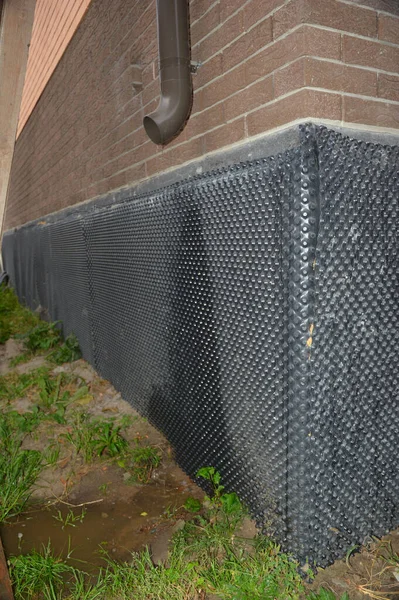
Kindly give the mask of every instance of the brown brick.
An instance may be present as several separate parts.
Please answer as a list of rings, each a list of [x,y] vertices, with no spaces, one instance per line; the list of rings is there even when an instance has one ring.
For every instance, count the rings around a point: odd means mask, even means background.
[[[247,29],[259,22],[260,20],[265,18],[267,15],[280,6],[284,4],[285,0],[252,0],[243,9],[244,13],[243,24],[245,29]]]
[[[197,114],[193,113],[186,126],[185,132],[188,139],[204,133],[209,130],[219,126],[225,123],[224,103],[219,103],[204,111]]]
[[[252,136],[267,131],[298,119],[313,118],[327,119],[341,121],[341,96],[337,94],[304,89],[261,108],[247,115],[248,136]]]
[[[324,88],[330,90],[341,91],[360,95],[373,96],[377,96],[377,73],[348,66],[343,64],[332,63],[311,58],[306,58],[304,63],[305,69],[305,86]]]
[[[271,76],[266,78],[266,79],[259,81],[227,99],[223,104],[226,122],[252,110],[258,106],[265,104],[273,99],[273,80]]]
[[[195,23],[195,21],[199,19],[209,8],[213,4],[220,0],[214,0],[214,2],[211,0],[190,0],[189,4],[190,14],[190,19],[191,23]]]
[[[283,7],[274,14],[273,19],[273,35],[275,39],[282,35],[291,29],[301,23],[312,24],[319,25],[342,31],[347,31],[369,37],[376,37],[377,33],[377,16],[376,12],[372,11],[356,6],[339,2],[339,0],[329,0],[326,2],[323,0],[293,0]]]
[[[362,124],[387,128],[399,128],[399,104],[385,103],[381,101],[377,101],[347,96],[343,96],[343,115],[344,119],[347,123]]]
[[[378,73],[378,95],[379,97],[394,101],[399,102],[399,76],[383,74],[384,73]]]
[[[277,98],[288,93],[301,88],[305,85],[305,59],[301,58],[280,69],[274,73],[274,85],[275,97]]]
[[[243,24],[243,15],[241,10],[240,12],[233,16],[222,24],[220,27],[215,30],[199,44],[193,46],[194,49],[199,46],[196,53],[198,60],[203,61],[207,60],[231,42],[244,31]]]
[[[350,36],[344,35],[342,42],[343,60],[347,63],[361,65],[383,70],[397,72],[399,63],[399,48],[382,43],[367,40]]]
[[[399,17],[393,17],[381,14],[380,13],[378,21],[378,35],[379,39],[393,43],[399,45]]]
[[[240,9],[244,3],[243,0],[222,0],[221,5],[221,22],[226,21],[232,14]]]
[[[322,58],[327,58],[339,60],[341,57],[341,36],[338,32],[328,31],[323,29],[319,29],[311,26],[303,26],[304,43],[304,47],[306,54],[316,56]]]
[[[351,0],[354,4],[372,8],[376,9],[380,11],[384,11],[389,13],[394,14],[399,16],[399,3],[395,0]]]
[[[169,144],[165,149],[159,149],[156,155],[148,160],[146,162],[147,175],[151,176],[155,174],[169,169],[178,165],[197,158],[203,154],[203,137],[201,136],[178,146],[169,148]]]
[[[232,144],[244,139],[245,135],[245,118],[240,118],[219,128],[207,133],[204,137],[204,152],[207,153]]]
[[[127,185],[132,184],[146,178],[147,176],[146,165],[147,164],[143,163],[139,165],[134,165],[127,169],[124,173],[125,180]]]
[[[223,51],[222,59],[223,71],[226,72],[268,44],[272,41],[272,27],[271,18],[268,18],[243,35]]]
[[[274,13],[272,20],[273,36],[274,39],[278,39],[282,35],[286,33],[298,25],[305,22],[304,19],[304,0],[292,0],[287,4],[286,4]]]
[[[246,71],[244,66],[240,66],[230,73],[212,82],[207,86],[198,91],[198,93],[194,96],[198,106],[198,110],[201,111],[235,93],[247,85]]]
[[[196,74],[193,75],[193,83],[194,89],[200,88],[222,74],[222,53],[220,53],[215,55],[208,61],[204,64],[200,66]],[[196,60],[195,55],[193,55],[193,60]]]
[[[144,161],[153,155],[155,150],[155,146],[147,137],[147,141],[143,144],[139,146],[133,147],[123,154],[118,157],[117,168],[116,166],[115,171],[121,171],[125,169],[129,168],[133,166],[137,163]]]
[[[193,47],[200,42],[200,41],[220,24],[220,4],[218,3],[214,5],[213,4],[212,8],[194,23],[191,27],[191,41]]]

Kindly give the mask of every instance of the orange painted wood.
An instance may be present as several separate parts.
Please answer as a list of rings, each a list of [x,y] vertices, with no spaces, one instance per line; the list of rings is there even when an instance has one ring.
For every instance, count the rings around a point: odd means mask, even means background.
[[[89,5],[91,0],[37,0],[36,5],[35,15],[26,76],[19,119],[17,135],[21,132],[45,87],[75,32]]]

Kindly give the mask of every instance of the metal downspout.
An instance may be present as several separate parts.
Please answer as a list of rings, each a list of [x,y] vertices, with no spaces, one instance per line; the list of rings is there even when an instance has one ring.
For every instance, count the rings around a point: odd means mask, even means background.
[[[144,117],[143,124],[148,135],[154,143],[164,145],[176,136],[183,128],[190,115],[192,103],[192,81],[190,57],[190,45],[188,0],[157,0],[157,12],[159,59],[159,72],[161,91],[160,101],[156,111]]]

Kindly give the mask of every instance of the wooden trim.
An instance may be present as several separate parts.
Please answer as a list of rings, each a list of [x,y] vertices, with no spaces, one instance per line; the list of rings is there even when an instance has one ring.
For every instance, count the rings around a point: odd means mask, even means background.
[[[16,136],[17,126],[27,62],[33,22],[35,5],[35,0],[4,0],[0,28],[0,222],[3,226],[7,191]]]

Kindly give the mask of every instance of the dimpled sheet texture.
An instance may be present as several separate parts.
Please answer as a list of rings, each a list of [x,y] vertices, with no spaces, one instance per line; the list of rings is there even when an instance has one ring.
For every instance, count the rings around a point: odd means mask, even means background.
[[[398,315],[399,237],[398,147],[362,142],[322,127],[301,126],[297,146],[265,159],[234,165],[140,195],[132,194],[123,201],[89,205],[4,234],[3,247],[5,265],[20,298],[34,308],[45,305],[53,319],[63,320],[65,333],[76,332],[85,357],[148,419],[166,434],[175,449],[177,461],[193,477],[200,466],[215,465],[229,489],[237,491],[259,522],[299,558],[325,566],[369,534],[381,535],[398,524],[399,484],[397,453],[399,413],[398,384],[399,324]]]

